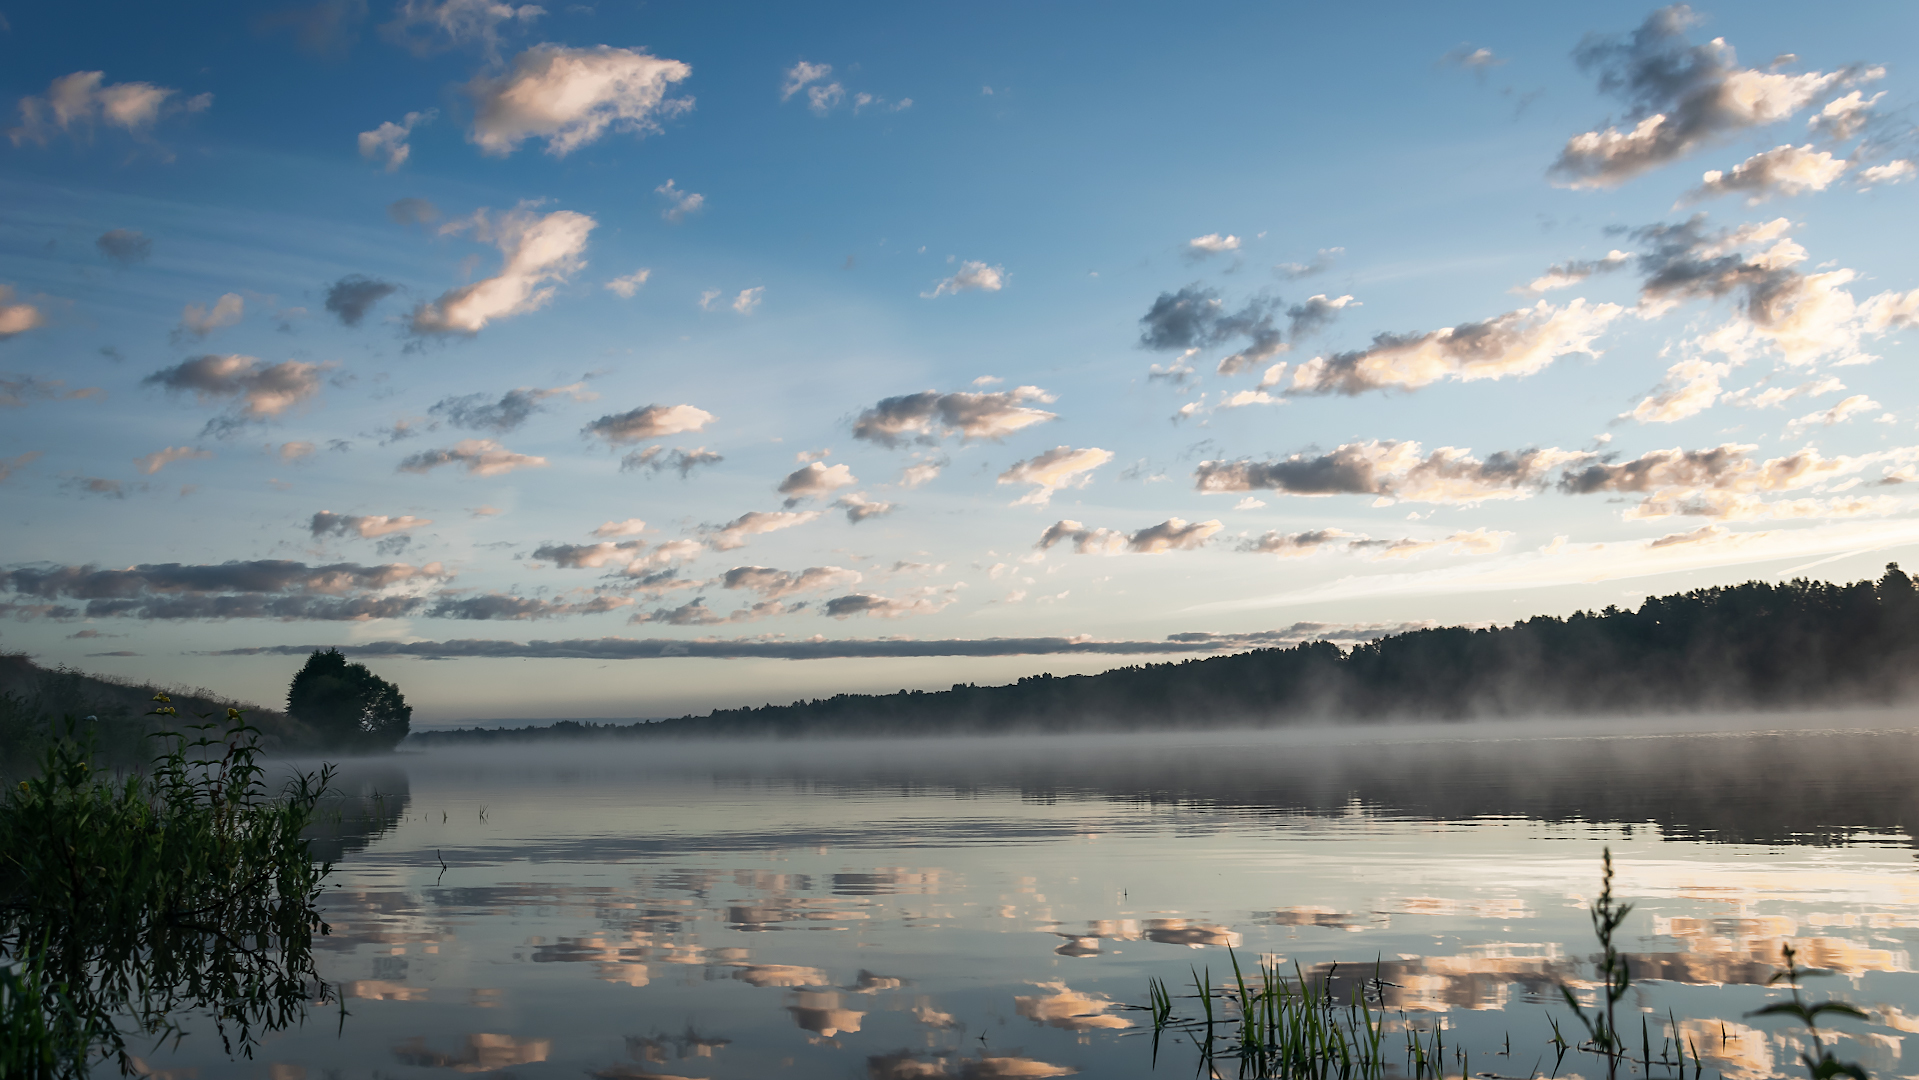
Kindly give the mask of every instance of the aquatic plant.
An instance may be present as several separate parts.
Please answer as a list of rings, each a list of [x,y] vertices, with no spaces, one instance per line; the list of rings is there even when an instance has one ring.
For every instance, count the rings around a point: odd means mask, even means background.
[[[1608,1077],[1614,1076],[1625,1046],[1616,1026],[1616,1005],[1629,991],[1631,980],[1628,964],[1614,945],[1614,935],[1634,906],[1616,901],[1612,891],[1614,872],[1609,846],[1603,850],[1602,891],[1588,909],[1591,921],[1602,950],[1597,964],[1603,1002],[1589,1014],[1569,987],[1561,982],[1559,989],[1564,1001],[1588,1032],[1589,1040],[1583,1047],[1605,1055],[1608,1063]]]
[[[227,1051],[249,1057],[260,1034],[302,1021],[310,1003],[335,1000],[312,964],[312,937],[329,932],[316,906],[330,864],[314,861],[303,834],[331,777],[331,767],[295,776],[277,796],[265,789],[258,734],[237,709],[228,709],[224,724],[204,722],[158,736],[165,750],[146,772],[119,777],[96,766],[90,736],[75,729],[44,746],[37,775],[7,790],[0,804],[0,958],[10,965],[0,979],[0,1044],[7,1048],[0,1075],[83,1077],[94,1060],[114,1060],[123,1073],[133,1071],[131,1040],[184,1038],[188,1015],[208,1014]],[[163,693],[154,714],[177,724],[178,712]]]
[[[1825,1015],[1849,1016],[1858,1019],[1868,1019],[1868,1013],[1847,1002],[1832,999],[1808,1006],[1801,994],[1800,981],[1805,976],[1831,974],[1825,971],[1799,968],[1796,963],[1796,953],[1789,942],[1781,946],[1785,966],[1768,980],[1768,985],[1784,984],[1790,988],[1791,1000],[1771,1004],[1747,1014],[1749,1017],[1783,1015],[1797,1018],[1806,1026],[1813,1049],[1801,1053],[1801,1062],[1806,1066],[1810,1080],[1830,1080],[1837,1076],[1849,1076],[1857,1080],[1870,1080],[1861,1065],[1837,1060],[1819,1032],[1818,1018]]]

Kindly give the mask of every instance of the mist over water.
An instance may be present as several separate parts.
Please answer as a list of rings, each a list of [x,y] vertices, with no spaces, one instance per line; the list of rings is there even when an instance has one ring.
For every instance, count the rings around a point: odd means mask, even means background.
[[[1789,1030],[1751,1019],[1786,940],[1841,978],[1826,987],[1872,1008],[1843,1049],[1879,1074],[1897,1069],[1904,1033],[1919,1027],[1919,985],[1909,962],[1919,917],[1911,825],[1919,740],[1903,711],[1766,717],[1767,731],[1740,730],[1734,716],[1652,721],[1500,723],[1120,736],[697,743],[610,740],[449,748],[346,763],[342,812],[330,838],[340,861],[321,969],[350,995],[344,1035],[316,1024],[269,1042],[262,1061],[309,1076],[446,1076],[450,1071],[609,1078],[1156,1076],[1142,1013],[1148,975],[1188,983],[1191,964],[1221,977],[1230,947],[1247,963],[1275,956],[1309,974],[1379,972],[1393,1025],[1433,1027],[1501,1075],[1523,1075],[1544,1048],[1560,984],[1590,986],[1593,943],[1584,905],[1598,890],[1600,848],[1615,852],[1619,895],[1639,905],[1624,930],[1638,985],[1630,1002],[1714,1035],[1705,1062],[1730,1077],[1773,1076],[1794,1061]],[[155,1068],[198,1067],[202,1076],[257,1075],[194,1038]],[[1157,1071],[1190,1076],[1194,1062],[1162,1049]]]

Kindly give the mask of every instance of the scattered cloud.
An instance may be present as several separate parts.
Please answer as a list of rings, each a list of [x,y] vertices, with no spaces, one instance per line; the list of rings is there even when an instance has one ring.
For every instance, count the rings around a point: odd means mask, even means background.
[[[1287,280],[1296,280],[1324,273],[1331,269],[1345,253],[1343,246],[1318,250],[1312,260],[1305,263],[1291,262],[1274,265],[1274,273]]]
[[[620,470],[624,472],[645,469],[656,475],[670,469],[678,472],[684,481],[695,468],[706,465],[715,465],[725,460],[721,454],[699,447],[689,451],[677,447],[667,454],[661,446],[654,446],[641,451],[630,452],[622,458]]]
[[[20,408],[35,400],[75,400],[99,397],[105,392],[97,387],[68,390],[63,380],[45,380],[29,375],[0,375],[0,407]]]
[[[719,579],[722,587],[729,590],[746,589],[756,593],[766,600],[776,600],[803,593],[833,588],[851,587],[864,579],[859,572],[836,566],[809,567],[796,574],[760,566],[741,566],[727,570]]]
[[[443,596],[424,612],[427,617],[466,620],[514,620],[523,621],[588,614],[597,614],[631,606],[635,602],[627,596],[602,595],[575,602],[523,597],[507,593],[492,592],[473,596]]]
[[[989,265],[982,261],[969,261],[961,262],[959,270],[953,275],[937,283],[932,291],[920,294],[924,299],[970,291],[997,292],[1003,288],[1005,277],[1004,266]]]
[[[1901,159],[1881,165],[1868,167],[1860,173],[1860,181],[1865,185],[1902,183],[1912,180],[1919,172],[1912,161]]]
[[[548,463],[546,458],[515,453],[488,439],[467,439],[449,448],[428,450],[408,456],[398,466],[399,471],[424,474],[444,465],[462,466],[469,474],[485,477],[500,475],[519,469],[545,467]]]
[[[631,518],[620,521],[607,521],[593,531],[594,537],[607,538],[637,535],[644,532],[646,528],[645,520],[636,518]]]
[[[1490,69],[1507,63],[1506,59],[1495,55],[1491,49],[1463,44],[1441,56],[1439,63],[1443,65],[1454,66],[1469,70],[1482,80]]]
[[[29,566],[0,572],[0,583],[17,595],[49,600],[85,601],[84,605],[54,614],[92,618],[189,619],[270,618],[286,620],[358,620],[399,617],[415,612],[424,599],[392,590],[442,583],[452,576],[437,562],[418,567],[400,563],[368,566],[352,563],[314,565],[284,560],[233,561],[219,564],[143,564],[117,570],[91,566]]]
[[[785,72],[781,90],[781,101],[785,101],[810,84],[823,80],[831,75],[832,67],[826,64],[812,64],[801,60]]]
[[[46,324],[44,313],[34,304],[14,301],[14,288],[0,283],[0,342]]]
[[[479,47],[488,57],[498,57],[501,29],[515,24],[526,25],[548,12],[534,4],[515,5],[497,0],[400,0],[393,20],[380,28],[381,35],[390,42],[407,48],[417,56],[427,56],[454,48]]]
[[[731,303],[732,310],[741,315],[750,315],[755,311],[762,301],[765,289],[762,285],[742,290]]]
[[[923,461],[904,467],[898,486],[909,489],[917,488],[937,478],[943,469],[949,463],[944,457],[935,460]]]
[[[585,388],[584,382],[553,388],[522,387],[506,392],[495,401],[485,394],[473,394],[444,398],[427,409],[428,413],[456,427],[503,435],[516,430],[542,408],[542,403],[552,398],[564,396],[578,402],[595,400],[599,396]]]
[[[1200,349],[1244,337],[1248,345],[1218,362],[1218,373],[1230,376],[1254,367],[1291,348],[1285,339],[1288,334],[1295,340],[1313,334],[1331,323],[1343,309],[1358,304],[1351,295],[1330,297],[1322,293],[1284,310],[1289,325],[1283,332],[1275,322],[1282,309],[1279,300],[1265,296],[1252,298],[1238,312],[1229,312],[1216,290],[1195,283],[1172,293],[1161,293],[1141,320],[1140,347],[1160,351],[1182,351],[1180,363],[1156,375],[1182,383],[1191,370],[1185,361]]]
[[[665,183],[656,188],[655,192],[667,201],[668,205],[661,213],[662,218],[670,222],[678,223],[690,215],[702,211],[706,197],[702,194],[686,192],[676,187],[674,179],[669,178]]]
[[[360,155],[367,160],[384,159],[386,172],[395,172],[409,160],[411,150],[408,140],[415,127],[433,121],[438,115],[437,108],[406,113],[401,122],[385,121],[373,130],[359,133],[357,143]]]
[[[141,475],[153,475],[169,464],[180,461],[209,459],[215,456],[209,451],[183,446],[165,448],[133,460]]]
[[[937,613],[957,601],[954,588],[943,590],[930,586],[913,589],[894,597],[865,593],[848,594],[827,600],[822,608],[822,614],[832,618],[843,620],[851,617],[894,618]]]
[[[316,539],[332,536],[344,537],[352,535],[367,539],[374,539],[396,533],[405,532],[432,524],[432,520],[410,516],[365,515],[361,516],[335,514],[328,511],[314,513],[308,524],[311,536]]]
[[[0,458],[0,483],[4,483],[20,470],[43,456],[43,451],[30,451],[10,458]]]
[[[1864,412],[1883,409],[1880,403],[1863,394],[1856,394],[1843,399],[1830,408],[1805,415],[1788,422],[1784,431],[1790,437],[1797,437],[1810,427],[1828,427],[1845,422]]]
[[[1071,542],[1078,554],[1115,555],[1126,553],[1161,554],[1177,550],[1193,550],[1201,546],[1224,526],[1217,520],[1193,523],[1176,518],[1129,533],[1104,528],[1090,529],[1078,521],[1062,519],[1044,531],[1036,547],[1043,552],[1062,542]]]
[[[291,360],[267,366],[253,356],[206,354],[160,370],[142,380],[142,384],[158,386],[170,392],[191,392],[202,405],[229,399],[236,404],[243,419],[254,420],[281,415],[298,404],[316,396],[321,388],[321,365]]]
[[[655,57],[642,50],[600,46],[575,48],[543,43],[517,55],[506,72],[494,77],[478,76],[466,85],[476,111],[468,138],[490,156],[507,156],[529,139],[545,139],[546,152],[558,158],[595,141],[610,129],[639,135],[660,132],[662,121],[684,114],[694,106],[691,98],[666,98],[670,86],[691,76],[691,67],[683,62]]]
[[[711,546],[718,551],[732,550],[745,546],[748,537],[782,530],[811,522],[821,515],[820,511],[777,511],[773,512],[749,512],[711,531]]]
[[[1730,363],[1714,363],[1695,357],[1671,365],[1661,385],[1635,406],[1630,416],[1642,423],[1670,423],[1695,415],[1712,405],[1721,395],[1721,382],[1731,371]]]
[[[714,415],[688,404],[674,405],[648,405],[617,414],[609,414],[591,422],[582,429],[582,435],[600,438],[613,445],[645,441],[680,433],[699,431],[714,419]]]
[[[309,441],[289,441],[281,444],[275,452],[280,459],[287,462],[296,461],[310,456],[316,452],[316,445]]]
[[[1609,273],[1626,265],[1631,259],[1630,253],[1614,249],[1601,259],[1574,261],[1550,266],[1544,273],[1526,285],[1512,291],[1535,294],[1567,287],[1580,283],[1596,274]]]
[[[1835,513],[1877,512],[1877,504],[1861,503],[1783,505],[1764,503],[1760,496],[1806,487],[1859,471],[1874,462],[1907,460],[1919,455],[1919,450],[1882,452],[1851,457],[1825,458],[1813,447],[1761,462],[1750,458],[1754,445],[1727,444],[1703,450],[1667,449],[1650,451],[1630,460],[1593,462],[1566,471],[1557,484],[1562,492],[1578,495],[1600,493],[1644,496],[1640,502],[1624,511],[1625,520],[1653,519],[1677,515],[1729,520],[1779,516],[1831,516]]]
[[[1355,395],[1373,390],[1416,389],[1444,379],[1471,381],[1535,374],[1560,356],[1575,353],[1598,355],[1591,343],[1626,309],[1614,304],[1587,305],[1583,299],[1577,299],[1558,309],[1546,301],[1483,321],[1415,335],[1379,334],[1370,348],[1315,358],[1298,366],[1290,393]]]
[[[96,248],[105,257],[123,265],[131,265],[146,261],[152,254],[152,240],[139,230],[118,228],[102,233],[95,241]]]
[[[1701,185],[1682,196],[1681,202],[1698,201],[1729,194],[1745,194],[1747,205],[1757,205],[1776,195],[1794,196],[1809,191],[1822,191],[1842,176],[1851,163],[1826,151],[1814,151],[1811,145],[1799,147],[1782,145],[1771,150],[1755,154],[1728,171],[1712,170],[1703,173]]]
[[[359,274],[349,274],[328,286],[323,305],[325,310],[337,317],[343,325],[351,327],[359,325],[370,310],[382,300],[400,290],[398,285]]]
[[[997,477],[998,484],[1033,484],[1035,488],[1012,505],[1046,506],[1057,490],[1082,486],[1091,481],[1091,471],[1111,461],[1115,454],[1111,451],[1098,448],[1076,449],[1063,444],[1032,458],[1017,461]]]
[[[1591,35],[1574,54],[1582,69],[1597,72],[1601,91],[1623,97],[1630,105],[1627,128],[1608,126],[1571,137],[1548,173],[1560,184],[1571,187],[1614,187],[1643,172],[1675,161],[1711,142],[1786,119],[1835,84],[1873,74],[1852,69],[1828,73],[1795,74],[1739,68],[1733,48],[1721,38],[1696,47],[1687,40],[1686,31],[1699,20],[1686,5],[1678,4],[1657,10],[1627,38]]]
[[[1813,134],[1838,142],[1848,141],[1866,126],[1871,108],[1886,96],[1883,92],[1864,99],[1862,91],[1854,90],[1828,102],[1809,119],[1808,128]]]
[[[145,138],[163,114],[200,112],[211,106],[212,94],[201,94],[176,103],[171,100],[181,92],[145,82],[105,83],[103,71],[78,71],[52,80],[45,95],[22,97],[18,103],[22,123],[6,132],[16,148],[30,141],[44,146],[55,133],[77,134],[88,139],[97,125],[119,128],[138,138]]]
[[[834,501],[833,506],[844,511],[850,524],[857,524],[870,518],[884,516],[893,512],[897,507],[895,503],[869,499],[862,493],[847,493]]]
[[[1378,440],[1342,445],[1329,453],[1266,462],[1213,460],[1201,462],[1195,474],[1196,488],[1206,494],[1268,490],[1297,496],[1374,495],[1378,506],[1397,501],[1468,504],[1489,500],[1528,498],[1546,486],[1551,469],[1587,460],[1591,455],[1554,448],[1498,452],[1482,461],[1466,449],[1444,446],[1425,454],[1417,442]]]
[[[1241,242],[1237,236],[1212,233],[1189,240],[1183,253],[1189,261],[1200,261],[1219,254],[1223,254],[1239,250]]]
[[[786,476],[775,490],[786,497],[785,506],[789,509],[806,499],[826,496],[837,490],[857,485],[860,481],[853,476],[849,465],[843,464],[829,466],[816,461],[803,466]]]
[[[608,290],[623,298],[631,298],[647,283],[651,272],[649,268],[641,268],[631,273],[608,281],[603,286]]]
[[[236,293],[225,293],[210,308],[196,304],[187,304],[183,308],[179,325],[175,332],[176,339],[189,335],[201,340],[215,330],[236,324],[244,317],[244,299]]]
[[[414,335],[472,335],[494,320],[537,310],[550,302],[558,286],[585,265],[581,257],[596,220],[586,215],[570,211],[557,211],[543,215],[517,209],[492,219],[482,210],[466,222],[445,225],[442,234],[471,228],[477,240],[495,243],[504,257],[499,274],[446,292],[435,301],[418,306],[411,315],[410,328]]]
[[[1327,528],[1293,533],[1269,531],[1256,538],[1241,542],[1239,551],[1276,555],[1283,558],[1311,556],[1332,546],[1343,546],[1351,541],[1366,537],[1336,528]]]
[[[853,423],[852,436],[891,447],[900,445],[909,436],[920,443],[932,444],[957,435],[964,441],[983,439],[995,441],[1029,426],[1056,418],[1056,414],[1027,406],[1026,401],[1054,402],[1054,396],[1035,386],[1020,386],[1008,391],[988,393],[927,391],[884,399],[859,414]]]

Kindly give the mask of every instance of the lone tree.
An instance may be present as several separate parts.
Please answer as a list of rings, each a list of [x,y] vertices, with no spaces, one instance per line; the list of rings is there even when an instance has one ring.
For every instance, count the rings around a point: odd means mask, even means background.
[[[390,750],[409,734],[411,709],[397,686],[375,675],[363,664],[349,662],[337,649],[313,652],[291,683],[286,704],[289,715],[314,729],[329,746],[349,749]]]

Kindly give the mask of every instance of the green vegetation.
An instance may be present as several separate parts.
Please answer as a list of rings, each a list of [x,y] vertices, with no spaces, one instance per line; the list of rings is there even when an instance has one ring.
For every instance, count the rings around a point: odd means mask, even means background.
[[[326,746],[350,750],[388,750],[408,735],[412,710],[397,686],[373,674],[364,664],[350,663],[337,649],[313,652],[289,685],[287,712],[317,733]]]
[[[203,723],[157,737],[166,749],[146,773],[118,777],[96,765],[89,731],[60,736],[45,743],[37,775],[8,789],[0,806],[0,961],[0,1076],[80,1077],[94,1060],[113,1060],[124,1073],[134,1071],[135,1041],[181,1038],[192,1015],[210,1022],[229,1052],[250,1056],[260,1034],[302,1021],[310,1002],[332,999],[312,963],[312,936],[329,932],[315,905],[330,864],[315,862],[303,832],[313,820],[332,770],[296,776],[276,797],[265,789],[259,734],[235,708],[226,710],[226,724]],[[154,715],[177,725],[179,713],[164,694]]]
[[[764,736],[918,734],[1089,729],[1148,730],[1173,726],[1286,723],[1325,719],[1424,719],[1760,708],[1773,709],[1888,703],[1912,696],[1919,683],[1919,591],[1895,563],[1877,580],[1842,585],[1801,579],[1781,584],[1753,582],[1646,599],[1637,610],[1607,609],[1565,617],[1538,616],[1506,627],[1429,629],[1399,634],[1343,652],[1325,641],[1176,663],[1127,667],[1088,676],[1033,676],[998,688],[956,684],[950,691],[854,695],[624,726],[565,723],[542,728],[421,733],[421,741],[487,741],[574,735]]]

